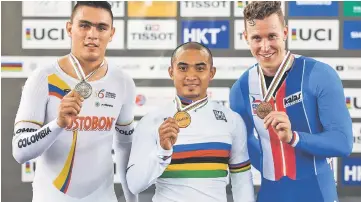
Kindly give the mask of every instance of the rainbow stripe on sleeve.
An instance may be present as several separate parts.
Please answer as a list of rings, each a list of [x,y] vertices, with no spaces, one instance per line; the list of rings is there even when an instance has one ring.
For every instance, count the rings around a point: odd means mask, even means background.
[[[247,160],[247,161],[237,164],[229,164],[229,168],[231,173],[238,173],[247,171],[251,169],[251,165],[250,160]]]
[[[159,178],[209,178],[226,177],[228,173],[228,166],[229,156],[231,148],[230,144],[219,142],[210,142],[208,143],[199,143],[193,144],[175,145],[173,148],[173,153],[171,162],[163,173]]]

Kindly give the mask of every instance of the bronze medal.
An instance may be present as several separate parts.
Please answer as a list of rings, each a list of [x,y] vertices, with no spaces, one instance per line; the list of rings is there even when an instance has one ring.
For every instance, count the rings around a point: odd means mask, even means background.
[[[180,111],[176,113],[173,118],[174,118],[180,128],[185,128],[189,126],[191,122],[191,118],[189,114],[187,112],[183,111]]]
[[[256,112],[257,116],[262,119],[264,119],[272,110],[273,112],[273,108],[272,105],[268,102],[261,102],[258,106]]]

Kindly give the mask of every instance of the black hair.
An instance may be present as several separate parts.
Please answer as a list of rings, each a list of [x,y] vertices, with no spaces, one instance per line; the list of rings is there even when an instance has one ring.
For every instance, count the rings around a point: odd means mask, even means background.
[[[113,24],[113,14],[111,8],[111,4],[109,2],[105,1],[77,1],[76,5],[73,8],[71,16],[71,23],[73,20],[74,14],[75,14],[77,9],[81,6],[85,6],[97,8],[101,8],[106,10],[110,13],[112,21]]]
[[[173,64],[175,57],[178,51],[178,50],[182,49],[183,50],[205,50],[209,55],[209,61],[211,65],[212,68],[213,66],[213,57],[211,52],[209,48],[208,48],[202,44],[197,42],[189,42],[179,45],[173,52],[171,58],[171,64]]]

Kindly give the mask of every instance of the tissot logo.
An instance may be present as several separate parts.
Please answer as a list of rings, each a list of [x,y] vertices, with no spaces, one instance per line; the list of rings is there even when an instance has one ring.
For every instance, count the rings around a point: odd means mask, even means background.
[[[41,17],[70,17],[71,13],[71,7],[72,9],[71,1],[23,1],[22,4],[22,15],[25,17],[34,17],[32,16]]]
[[[177,38],[176,33],[176,20],[128,20],[128,48],[131,49],[172,49],[176,47],[176,42]]]
[[[230,16],[230,2],[226,1],[181,1],[181,7],[180,11],[182,17],[225,17]]]
[[[352,123],[353,135],[353,141],[354,139],[353,144],[354,142],[353,147],[352,153],[353,152],[361,152],[361,123]]]
[[[217,8],[221,8],[226,7],[227,3],[226,1],[187,1],[183,2],[186,8]]]
[[[289,36],[288,45],[290,49],[325,50],[334,50],[338,49],[339,45],[339,20],[321,20],[317,21],[311,20],[289,20],[289,31],[290,29]]]
[[[27,48],[52,49],[63,49],[70,48],[70,39],[67,35],[65,28],[66,20],[23,20],[23,29],[22,48],[27,49]]]

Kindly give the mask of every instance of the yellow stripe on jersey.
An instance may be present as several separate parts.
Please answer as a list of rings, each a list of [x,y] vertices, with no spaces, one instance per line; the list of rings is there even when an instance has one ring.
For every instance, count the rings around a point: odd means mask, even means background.
[[[228,166],[227,164],[219,163],[186,163],[184,164],[170,164],[166,169],[166,171],[187,170],[227,170]]]
[[[55,74],[52,74],[48,76],[48,83],[53,85],[63,90],[66,89],[70,89],[70,88],[67,83],[66,83]]]
[[[39,122],[31,120],[23,120],[16,122],[14,125],[14,126],[21,122],[23,122],[32,123],[37,125],[41,127],[43,126],[43,123],[41,122]]]
[[[133,123],[134,120],[129,121],[131,122],[125,123],[116,123],[117,126],[127,126]]]
[[[64,193],[66,193],[68,189],[70,183],[72,171],[74,160],[76,145],[78,132],[74,130],[73,135],[73,140],[71,146],[70,151],[68,155],[67,159],[62,170],[58,176],[53,182],[54,186],[59,190]]]

